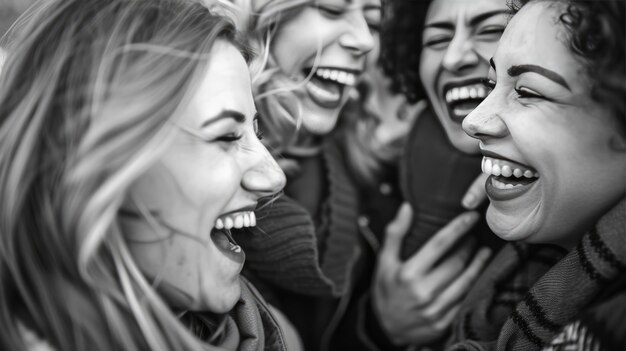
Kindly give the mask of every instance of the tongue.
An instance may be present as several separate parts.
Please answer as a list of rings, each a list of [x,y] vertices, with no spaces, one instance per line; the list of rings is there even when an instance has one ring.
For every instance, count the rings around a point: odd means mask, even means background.
[[[211,232],[211,238],[215,245],[223,249],[230,250],[230,249],[233,245],[234,241],[232,241],[229,237],[228,233],[222,230],[214,229]]]
[[[311,77],[311,82],[317,86],[325,90],[326,90],[334,95],[339,95],[341,92],[341,87],[336,83],[326,80],[320,78],[316,76]]]
[[[460,123],[461,123],[464,118],[480,104],[481,100],[477,100],[466,100],[455,103],[450,107],[451,115],[452,119]]]
[[[314,76],[305,86],[309,96],[314,103],[325,108],[337,108],[341,104],[342,88],[339,84],[324,80]]]

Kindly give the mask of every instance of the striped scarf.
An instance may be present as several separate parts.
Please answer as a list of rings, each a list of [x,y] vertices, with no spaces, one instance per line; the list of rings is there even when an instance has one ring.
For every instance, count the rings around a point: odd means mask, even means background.
[[[555,264],[550,263],[563,254],[559,249],[551,246],[514,244],[507,245],[495,258],[466,298],[458,323],[454,326],[452,340],[459,342],[452,346],[451,350],[539,350],[550,343],[555,336],[568,324],[574,321],[593,304],[601,302],[603,292],[612,288],[626,273],[626,200],[622,201],[601,218],[594,228],[585,234],[576,248],[568,253]]]

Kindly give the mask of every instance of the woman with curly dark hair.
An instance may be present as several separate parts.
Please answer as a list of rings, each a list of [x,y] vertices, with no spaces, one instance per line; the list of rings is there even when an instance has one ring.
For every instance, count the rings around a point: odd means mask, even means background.
[[[513,243],[502,249],[469,294],[454,329],[454,341],[461,341],[452,349],[545,350],[622,350],[626,344],[626,248],[626,140],[624,99],[626,95],[625,5],[624,1],[533,0],[517,3],[519,10],[510,22],[493,57],[486,85],[494,90],[463,122],[464,131],[480,141],[483,172],[489,175],[485,186],[490,203],[487,213],[487,222],[496,235]],[[553,265],[546,260],[547,272],[536,277],[523,271],[527,265],[523,258],[526,252],[539,244],[553,245],[563,251],[564,257]],[[522,280],[531,283],[530,289],[513,293],[503,289],[508,283]],[[496,317],[509,310],[507,318]]]
[[[391,21],[382,31],[383,64],[393,80],[392,89],[403,91],[410,101],[427,100],[429,107],[418,115],[409,133],[401,163],[400,172],[403,195],[410,205],[402,207],[397,220],[389,228],[379,259],[372,291],[372,304],[385,335],[395,347],[409,344],[432,345],[444,339],[453,320],[457,317],[460,303],[488,261],[491,252],[497,250],[502,243],[489,230],[479,213],[466,210],[476,208],[484,194],[481,185],[471,186],[480,173],[478,141],[467,136],[461,128],[462,119],[483,100],[489,90],[481,83],[489,69],[489,58],[493,55],[510,14],[505,0],[463,1],[459,0],[404,1],[392,1]],[[470,187],[470,197],[463,197]],[[382,347],[385,338],[379,338]]]

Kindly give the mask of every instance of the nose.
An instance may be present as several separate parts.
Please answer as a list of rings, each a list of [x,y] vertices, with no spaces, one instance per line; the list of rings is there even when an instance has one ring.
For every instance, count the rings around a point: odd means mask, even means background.
[[[500,116],[499,112],[495,107],[494,101],[495,96],[489,95],[486,99],[467,116],[463,119],[462,127],[467,134],[472,137],[483,141],[494,138],[502,138],[508,135],[508,128],[506,124]]]
[[[284,188],[286,181],[285,175],[274,159],[262,144],[258,142],[254,151],[254,160],[249,164],[248,169],[244,172],[241,183],[243,188],[248,191],[255,194],[259,197],[269,196],[277,193]]]
[[[441,65],[447,70],[453,73],[461,74],[466,70],[475,67],[480,62],[480,58],[474,47],[475,43],[464,32],[460,31],[456,32],[446,51]]]
[[[360,56],[364,55],[372,50],[375,44],[375,40],[365,19],[362,13],[355,9],[352,13],[353,18],[350,22],[349,28],[339,39],[340,45],[350,51],[356,56]]]

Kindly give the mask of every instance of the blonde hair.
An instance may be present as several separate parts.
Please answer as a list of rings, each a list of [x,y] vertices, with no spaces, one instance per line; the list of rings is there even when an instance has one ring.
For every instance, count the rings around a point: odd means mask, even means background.
[[[302,82],[295,82],[286,75],[278,66],[271,54],[272,40],[282,24],[295,16],[305,7],[314,4],[314,0],[231,0],[234,6],[238,24],[249,39],[251,46],[258,56],[251,64],[253,91],[263,130],[264,142],[270,151],[276,156],[290,149],[295,144],[301,125],[302,106],[301,108],[302,93],[296,90],[311,78],[307,76]],[[322,52],[320,47],[318,54]]]
[[[0,250],[0,349],[13,350],[26,348],[18,325],[25,326],[60,350],[185,350],[214,349],[194,337],[180,322],[142,274],[132,259],[118,224],[118,212],[130,184],[155,162],[171,140],[174,119],[205,72],[213,43],[221,38],[235,44],[246,57],[247,52],[239,43],[232,23],[212,13],[202,4],[181,0],[48,0],[39,2],[25,13],[6,37],[8,56],[0,81]]]

